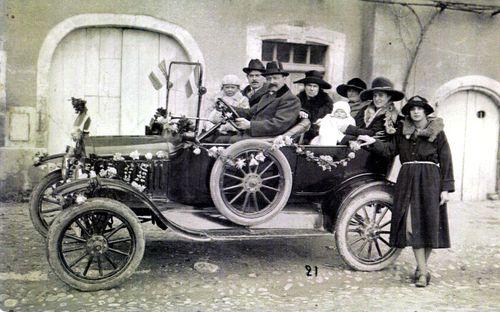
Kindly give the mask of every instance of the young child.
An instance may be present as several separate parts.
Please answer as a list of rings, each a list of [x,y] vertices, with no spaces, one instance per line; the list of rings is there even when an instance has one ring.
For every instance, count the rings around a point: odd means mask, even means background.
[[[311,141],[311,145],[322,145],[335,146],[343,139],[345,135],[340,129],[347,127],[349,125],[355,125],[355,120],[350,114],[350,107],[348,103],[344,101],[337,101],[333,106],[332,113],[327,115],[321,119],[316,122],[320,125],[319,134]]]
[[[205,130],[207,130],[221,120],[221,113],[215,109],[215,103],[219,97],[232,107],[243,108],[249,108],[249,102],[247,97],[243,96],[240,90],[240,82],[239,78],[235,75],[230,74],[223,77],[221,86],[221,90],[216,94],[210,107],[211,111],[208,116],[208,119],[211,121],[205,124]],[[237,131],[234,127],[229,124],[225,124],[218,129],[221,133],[225,134],[229,131]]]

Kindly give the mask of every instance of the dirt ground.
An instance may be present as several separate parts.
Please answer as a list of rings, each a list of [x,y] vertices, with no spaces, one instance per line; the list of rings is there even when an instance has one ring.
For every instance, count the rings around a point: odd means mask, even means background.
[[[6,311],[500,311],[500,243],[497,239],[500,235],[500,202],[486,202],[451,203],[449,207],[452,249],[436,251],[431,257],[430,264],[432,275],[431,285],[421,289],[411,284],[410,275],[415,268],[411,249],[405,249],[394,265],[384,271],[367,273],[352,271],[343,263],[336,250],[333,237],[258,241],[204,243],[187,241],[147,225],[147,243],[145,255],[136,273],[121,286],[111,290],[85,293],[69,288],[52,273],[46,259],[44,241],[32,227],[28,214],[28,204],[0,204],[0,308]],[[201,273],[193,267],[200,260],[214,265],[215,273]],[[317,276],[306,276],[306,265],[319,267]]]

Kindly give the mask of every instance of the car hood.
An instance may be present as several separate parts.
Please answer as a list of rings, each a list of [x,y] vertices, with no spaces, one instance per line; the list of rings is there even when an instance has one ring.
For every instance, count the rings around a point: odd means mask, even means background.
[[[165,138],[161,136],[149,135],[148,136],[142,135],[131,135],[129,136],[88,136],[84,138],[85,150],[87,154],[104,155],[114,155],[116,152],[126,156],[132,152],[137,151],[141,154],[151,153],[154,154],[159,151],[162,151],[169,154],[175,146]]]

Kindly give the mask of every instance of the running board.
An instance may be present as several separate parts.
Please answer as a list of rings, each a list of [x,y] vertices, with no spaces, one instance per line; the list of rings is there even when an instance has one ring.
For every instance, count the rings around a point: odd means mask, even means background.
[[[211,240],[217,241],[240,240],[258,240],[265,239],[288,238],[320,237],[321,236],[332,236],[333,234],[324,230],[304,229],[254,229],[240,228],[242,229],[217,230],[207,231],[206,234]]]
[[[182,227],[190,230],[203,232],[210,236],[216,237],[226,235],[233,235],[230,231],[235,231],[234,235],[238,237],[242,235],[256,236],[263,235],[268,235],[275,236],[279,232],[279,237],[296,236],[303,230],[304,232],[303,236],[316,235],[316,231],[324,232],[323,225],[323,217],[320,209],[313,204],[293,204],[286,207],[272,219],[256,226],[248,227],[238,225],[230,221],[220,214],[214,207],[200,208],[196,208],[175,203],[162,203],[162,205],[158,205],[163,216],[170,221]],[[266,230],[274,234],[265,233]],[[262,234],[254,234],[258,232]]]

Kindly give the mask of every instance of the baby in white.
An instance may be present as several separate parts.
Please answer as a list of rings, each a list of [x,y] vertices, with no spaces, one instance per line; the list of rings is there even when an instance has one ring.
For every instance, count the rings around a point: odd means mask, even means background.
[[[337,101],[333,106],[332,113],[327,115],[321,119],[316,122],[320,126],[319,131],[319,135],[314,138],[311,142],[311,145],[321,145],[334,146],[338,144],[345,136],[340,129],[345,128],[349,125],[355,125],[355,120],[351,117],[350,112],[350,107],[348,103],[344,101]]]

